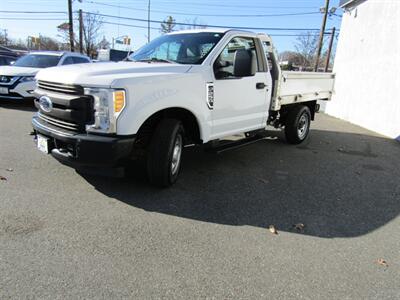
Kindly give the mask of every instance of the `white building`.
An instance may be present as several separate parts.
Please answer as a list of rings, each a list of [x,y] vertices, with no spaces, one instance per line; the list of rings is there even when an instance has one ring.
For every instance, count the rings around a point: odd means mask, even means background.
[[[400,139],[400,0],[341,0],[340,5],[344,10],[340,33],[333,70],[336,74],[335,91],[331,102],[327,103],[324,111],[328,114],[343,119],[389,137]]]

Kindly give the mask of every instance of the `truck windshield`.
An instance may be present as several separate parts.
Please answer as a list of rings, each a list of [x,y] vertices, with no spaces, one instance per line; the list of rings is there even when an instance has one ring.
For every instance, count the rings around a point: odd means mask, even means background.
[[[57,65],[59,61],[61,56],[50,55],[34,54],[29,54],[20,58],[15,62],[13,66],[22,67],[43,68],[51,67]]]
[[[197,33],[168,34],[157,38],[141,48],[129,57],[130,60],[137,61],[159,61],[183,64],[201,64],[210,52],[223,36],[223,33],[203,32]]]

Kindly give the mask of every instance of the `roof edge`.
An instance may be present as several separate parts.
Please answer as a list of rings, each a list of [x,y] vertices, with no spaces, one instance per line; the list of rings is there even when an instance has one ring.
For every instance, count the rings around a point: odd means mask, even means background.
[[[340,0],[339,5],[339,7],[344,8],[351,6],[355,6],[367,0]]]

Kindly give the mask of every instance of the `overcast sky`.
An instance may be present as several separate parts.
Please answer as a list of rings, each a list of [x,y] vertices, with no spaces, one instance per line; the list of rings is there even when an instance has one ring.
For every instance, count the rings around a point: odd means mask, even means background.
[[[318,9],[324,5],[325,0],[219,0],[151,0],[151,19],[157,21],[163,20],[169,15],[173,16],[177,22],[192,23],[195,18],[198,23],[211,25],[280,28],[320,29],[322,17]],[[67,20],[67,0],[0,0],[0,30],[7,29],[9,38],[25,38],[29,35],[34,36],[43,35],[57,38],[57,26]],[[147,19],[148,0],[116,0],[112,1],[100,0],[83,0],[81,4],[76,0],[72,3],[74,12],[80,8],[84,11],[93,12],[119,17]],[[110,41],[115,37],[126,35],[130,36],[133,42],[133,51],[147,42],[147,28],[137,28],[111,24],[104,24],[102,31],[104,36]],[[271,34],[279,51],[292,50],[296,35],[302,31],[288,30],[274,30],[253,30],[259,32],[265,32]],[[126,24],[147,27],[147,22],[120,19],[112,17],[104,17],[105,22]],[[340,27],[341,17],[333,16],[328,19],[327,30],[334,26]],[[151,38],[158,36],[160,24],[151,23]],[[52,12],[56,11],[62,13],[47,13],[35,14],[8,12],[3,11],[33,12],[37,11],[46,12]],[[339,0],[331,0],[331,7],[337,7]],[[282,16],[254,16],[256,15],[280,15]],[[341,15],[343,11],[339,9],[336,13]],[[280,14],[293,14],[283,16]],[[176,29],[181,28],[177,24]]]

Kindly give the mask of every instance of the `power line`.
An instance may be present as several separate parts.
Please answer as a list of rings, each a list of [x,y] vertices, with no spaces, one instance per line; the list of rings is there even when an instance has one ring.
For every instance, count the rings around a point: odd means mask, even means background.
[[[31,20],[29,21],[42,20],[51,20],[64,21],[67,19],[55,18],[25,18],[9,17],[0,17],[0,19],[7,20],[19,20],[26,21]]]
[[[52,13],[57,14],[67,14],[67,12],[61,11],[21,11],[1,10],[0,13],[8,13],[25,14],[34,14],[38,13],[39,14],[48,14]]]
[[[198,24],[178,22],[173,23],[177,25],[190,26],[202,26],[214,28],[228,28],[235,29],[256,30],[260,30],[283,31],[319,31],[319,29],[311,28],[285,28],[275,27],[277,28],[269,27],[254,27],[240,26],[220,25]],[[117,16],[105,14],[96,13],[88,12],[83,12],[86,14],[119,19],[130,20],[144,22],[148,22],[148,20],[139,18],[134,18]],[[150,23],[155,23],[160,24],[164,22],[165,21],[154,20],[150,20]]]
[[[175,4],[181,6],[195,6],[203,7],[205,6],[210,7],[214,7],[235,8],[249,8],[249,5],[244,5],[226,4],[222,4],[206,3],[208,4],[201,3],[187,2],[173,1],[167,0],[169,1],[157,1],[157,5],[166,5],[170,6],[172,4],[170,3]],[[251,8],[255,8],[276,9],[295,9],[302,8],[300,9],[309,8],[317,9],[320,7],[318,6],[289,6],[291,7],[285,6],[263,6],[251,5]],[[141,4],[145,5],[148,1],[143,1],[146,2]],[[90,1],[85,1],[88,2]]]
[[[104,21],[102,21],[102,23],[107,24],[124,26],[128,27],[141,28],[147,29],[149,27],[145,26],[135,25],[131,24],[119,23]],[[307,34],[269,34],[272,36],[310,36]],[[150,27],[150,29],[157,30],[161,29],[160,28],[156,27]],[[329,34],[329,32],[325,32],[325,34]],[[313,34],[316,36],[318,36],[318,34]]]
[[[129,24],[119,23],[104,21],[101,22],[105,24],[117,25],[124,26],[128,27],[141,28],[147,29],[148,27],[149,26],[144,26]],[[154,27],[150,27],[150,29],[157,30],[161,29],[160,28]]]
[[[270,17],[293,16],[298,16],[307,15],[320,14],[320,12],[310,12],[292,13],[270,14],[208,14],[192,13],[188,13],[172,11],[168,11],[156,10],[152,9],[151,11],[154,12],[170,14],[177,15],[198,16],[202,16],[207,17],[205,16],[218,17]],[[94,4],[106,6],[111,7],[129,9],[127,10],[142,11],[148,11],[147,9],[135,8],[124,6],[110,4],[97,2],[95,1],[86,1],[86,2]]]
[[[29,21],[36,21],[49,20],[62,21],[66,21],[66,19],[56,18],[27,18],[7,17],[0,17],[0,19],[10,20]],[[105,21],[101,21],[101,23],[106,24],[113,25],[117,25],[136,28],[141,28],[146,29],[149,27],[145,26],[130,24],[120,23]],[[310,36],[308,35],[314,36],[318,36],[318,34],[303,34],[299,33],[301,34],[268,34],[271,36],[280,37],[289,36]],[[160,28],[156,27],[150,27],[150,29],[157,30],[161,29]],[[330,32],[326,32],[323,34],[330,34]],[[78,21],[78,18],[73,20]],[[196,24],[191,24],[194,25],[199,26]]]

